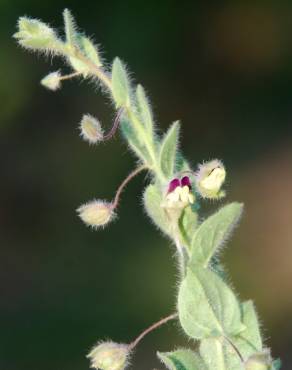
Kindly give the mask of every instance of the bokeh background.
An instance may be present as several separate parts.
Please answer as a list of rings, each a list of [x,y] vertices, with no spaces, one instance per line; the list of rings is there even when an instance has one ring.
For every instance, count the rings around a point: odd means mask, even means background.
[[[111,199],[118,185],[136,163],[119,137],[106,145],[90,147],[79,139],[77,125],[83,113],[90,113],[98,116],[107,128],[114,118],[109,104],[90,84],[70,81],[57,93],[48,92],[39,85],[39,80],[50,71],[60,68],[60,63],[22,51],[11,38],[17,18],[22,15],[37,17],[61,28],[61,11],[68,6],[77,16],[79,25],[103,45],[104,55],[110,62],[117,54],[129,64],[135,81],[142,82],[150,94],[156,117],[162,132],[173,120],[182,119],[184,133],[181,142],[188,158],[194,166],[200,161],[215,158],[223,159],[228,170],[227,201],[238,200],[245,203],[245,215],[223,256],[233,282],[242,299],[251,298],[255,300],[264,328],[267,345],[273,347],[273,355],[283,358],[283,369],[292,369],[292,51],[292,1],[156,1],[70,1],[0,0],[0,51],[0,153],[1,161],[0,204],[0,290],[0,368],[7,370],[84,370],[90,367],[85,355],[99,338],[109,338],[127,343],[151,323],[172,312],[175,306],[177,275],[172,245],[154,229],[141,208],[141,193],[147,182],[143,176],[134,180],[124,193],[117,222],[103,231],[93,232],[86,228],[76,216],[75,209],[82,203],[95,197]],[[132,368],[141,370],[162,368],[155,356],[155,350],[169,350],[186,341],[177,325],[170,324],[148,336],[137,349]],[[220,204],[212,203],[202,208],[207,213],[216,209]]]

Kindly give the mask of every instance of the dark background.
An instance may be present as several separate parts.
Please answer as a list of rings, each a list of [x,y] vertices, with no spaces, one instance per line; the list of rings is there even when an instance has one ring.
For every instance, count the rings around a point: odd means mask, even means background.
[[[111,200],[118,185],[136,163],[119,137],[106,145],[91,148],[79,138],[77,127],[83,113],[98,115],[105,127],[110,127],[113,116],[108,102],[88,83],[67,82],[61,91],[53,93],[41,87],[38,82],[44,75],[60,67],[60,63],[22,51],[11,38],[18,16],[27,15],[39,18],[60,28],[62,8],[69,7],[77,17],[79,25],[90,35],[94,35],[105,51],[104,56],[110,61],[117,55],[128,63],[134,79],[142,83],[150,93],[157,121],[163,131],[174,120],[181,119],[183,124],[182,144],[188,158],[195,167],[198,162],[213,158],[223,159],[228,171],[227,198],[224,202],[233,200],[244,201],[246,208],[242,222],[224,255],[233,283],[242,299],[254,298],[263,324],[267,346],[272,346],[274,357],[281,356],[286,370],[291,369],[292,323],[292,88],[292,5],[290,1],[202,1],[184,2],[148,0],[144,1],[16,1],[0,0],[0,69],[0,156],[1,160],[0,205],[0,290],[0,370],[84,370],[90,368],[85,354],[98,339],[111,338],[116,341],[126,342],[132,339],[151,323],[172,312],[175,306],[177,272],[173,257],[174,249],[152,226],[141,207],[141,192],[147,182],[142,176],[134,181],[123,194],[118,220],[104,231],[92,232],[81,223],[74,211],[79,205],[95,197]],[[137,350],[132,368],[141,370],[161,368],[155,356],[156,349],[164,351],[186,343],[178,325],[170,324],[146,338]],[[220,204],[210,203],[208,213]]]

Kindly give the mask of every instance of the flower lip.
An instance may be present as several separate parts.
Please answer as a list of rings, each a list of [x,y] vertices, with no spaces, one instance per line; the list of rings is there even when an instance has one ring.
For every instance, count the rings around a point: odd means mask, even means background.
[[[181,183],[179,179],[178,178],[174,178],[176,179],[171,180],[169,184],[168,191],[168,193],[170,193],[174,191],[177,187],[181,186]]]
[[[184,177],[180,179],[178,178],[174,178],[174,179],[170,181],[167,192],[168,194],[173,192],[178,187],[182,187],[186,186],[190,189],[192,188],[191,185],[190,179],[188,176],[184,176]]]
[[[184,186],[188,186],[191,190],[191,185],[190,178],[188,176],[184,176],[181,180],[181,185],[182,187]]]

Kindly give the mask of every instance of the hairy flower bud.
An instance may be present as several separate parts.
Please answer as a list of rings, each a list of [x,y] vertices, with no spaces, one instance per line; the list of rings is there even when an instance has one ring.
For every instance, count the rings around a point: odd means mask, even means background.
[[[97,369],[108,370],[122,370],[126,368],[127,362],[127,358],[129,354],[129,349],[127,345],[123,344],[119,344],[112,342],[103,342],[94,347],[91,351],[87,356],[91,362],[91,368]]]
[[[224,195],[224,191],[221,190],[221,187],[225,181],[226,173],[225,169],[221,161],[216,159],[204,164],[199,165],[199,168],[195,176],[197,190],[203,198],[216,199],[220,198]]]
[[[41,80],[41,84],[45,87],[53,91],[55,91],[61,87],[61,79],[60,81],[61,75],[59,71],[54,72],[50,73]]]
[[[114,215],[112,204],[110,203],[99,200],[94,200],[81,206],[77,210],[79,216],[86,225],[90,226],[95,229],[99,227],[104,226],[110,222],[113,219]]]
[[[101,127],[100,123],[97,119],[92,116],[88,114],[84,115],[81,121],[80,126],[81,135],[84,140],[89,142],[91,144],[95,144],[99,141],[102,141],[104,137],[103,131]]]
[[[245,370],[267,370],[271,369],[272,359],[271,361],[270,351],[268,350],[264,350],[263,352],[259,352],[254,354],[250,357],[248,359],[245,364]]]

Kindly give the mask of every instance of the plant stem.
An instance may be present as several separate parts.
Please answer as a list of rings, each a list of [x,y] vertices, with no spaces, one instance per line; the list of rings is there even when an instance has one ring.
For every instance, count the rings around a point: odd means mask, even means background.
[[[73,73],[66,75],[60,77],[60,81],[68,80],[72,78],[77,77],[83,74],[80,72],[73,72]]]
[[[153,324],[141,333],[133,342],[129,344],[129,350],[131,350],[135,348],[138,344],[147,334],[163,325],[169,321],[174,319],[178,317],[178,314],[176,313],[171,315],[170,315]]]
[[[128,175],[124,180],[119,187],[117,191],[114,199],[112,203],[112,208],[114,209],[118,206],[119,202],[120,196],[122,192],[129,182],[137,175],[141,172],[150,168],[146,165],[143,165],[137,168]]]
[[[148,151],[151,158],[153,167],[156,171],[156,175],[161,178],[161,171],[159,171],[159,167],[157,163],[156,155],[154,147],[153,136],[149,141],[149,136],[146,134],[144,126],[140,122],[131,106],[125,106],[124,109],[127,114],[129,119],[143,138],[146,147]],[[111,80],[107,74],[100,68],[95,65],[92,61],[87,58],[75,47],[71,53],[75,58],[79,58],[81,61],[87,65],[91,73],[99,79],[107,88],[112,96],[112,84]]]

